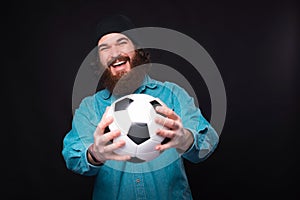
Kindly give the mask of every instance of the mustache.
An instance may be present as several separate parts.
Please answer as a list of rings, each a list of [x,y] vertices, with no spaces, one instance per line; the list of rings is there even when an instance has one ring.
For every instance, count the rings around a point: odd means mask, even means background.
[[[130,59],[129,56],[119,55],[116,57],[114,57],[107,62],[107,66],[110,67],[110,66],[114,67],[112,66],[116,61],[120,61],[118,62],[123,61],[129,61],[130,63]]]

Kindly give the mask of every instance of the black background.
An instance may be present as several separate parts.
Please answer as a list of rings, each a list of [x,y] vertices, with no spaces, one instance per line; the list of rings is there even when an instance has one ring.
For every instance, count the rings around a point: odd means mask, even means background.
[[[8,6],[2,6],[2,36],[3,67],[2,77],[5,95],[3,97],[3,115],[5,128],[3,134],[9,138],[2,141],[3,147],[2,170],[5,188],[3,196],[8,195],[9,199],[91,199],[93,177],[81,176],[67,170],[61,154],[63,138],[71,126],[72,114],[72,91],[76,73],[86,55],[95,47],[94,36],[94,26],[98,19],[108,14],[119,13],[129,16],[138,27],[151,26],[170,28],[181,32],[193,38],[206,49],[218,67],[225,85],[227,97],[227,113],[226,120],[218,148],[207,161],[197,164],[185,163],[190,185],[195,199],[248,199],[277,198],[292,199],[300,194],[297,187],[299,152],[297,113],[299,113],[299,34],[300,10],[296,1],[249,1],[245,2],[233,1],[208,2],[176,1],[137,1],[133,3],[124,1],[85,1],[59,1],[23,2],[11,1]],[[198,97],[203,114],[210,118],[210,98],[201,77],[195,78],[188,67],[182,69],[183,60],[169,52],[153,52],[153,60],[163,62],[177,69],[191,80]]]

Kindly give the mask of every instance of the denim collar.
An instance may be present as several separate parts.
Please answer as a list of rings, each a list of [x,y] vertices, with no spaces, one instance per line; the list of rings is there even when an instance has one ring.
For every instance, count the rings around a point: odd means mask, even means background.
[[[157,82],[156,80],[150,78],[149,75],[145,75],[144,81],[143,82],[139,88],[134,92],[136,93],[140,93],[146,89],[147,88],[152,89],[156,88],[158,83]],[[102,94],[101,95],[104,100],[106,100],[110,98],[112,94],[111,93],[109,90],[105,89],[101,91]]]

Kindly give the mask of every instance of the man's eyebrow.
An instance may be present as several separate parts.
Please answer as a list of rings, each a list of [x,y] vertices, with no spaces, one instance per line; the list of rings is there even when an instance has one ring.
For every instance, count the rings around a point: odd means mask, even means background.
[[[109,45],[105,43],[101,44],[98,46],[98,50],[99,49],[103,47],[107,47]]]
[[[129,39],[125,37],[122,37],[118,39],[117,42],[119,42],[123,40],[129,41]]]

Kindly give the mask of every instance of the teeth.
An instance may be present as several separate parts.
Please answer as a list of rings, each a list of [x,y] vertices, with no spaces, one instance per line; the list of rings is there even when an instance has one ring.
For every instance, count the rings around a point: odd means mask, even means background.
[[[125,63],[125,61],[120,61],[118,62],[113,64],[113,66],[115,66],[120,65]]]

